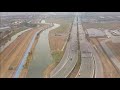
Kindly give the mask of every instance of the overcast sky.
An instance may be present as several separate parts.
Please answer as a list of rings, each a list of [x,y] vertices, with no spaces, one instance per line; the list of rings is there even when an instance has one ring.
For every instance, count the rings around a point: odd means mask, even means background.
[[[27,15],[35,14],[48,15],[63,15],[74,14],[76,12],[0,12],[0,15],[25,15],[29,14]],[[89,13],[103,15],[110,15],[108,14],[113,15],[120,15],[120,12],[86,12]]]
[[[36,14],[46,15],[50,15],[63,14],[64,15],[69,14],[73,14],[73,12],[0,12],[1,15],[25,15],[29,14],[27,15]]]

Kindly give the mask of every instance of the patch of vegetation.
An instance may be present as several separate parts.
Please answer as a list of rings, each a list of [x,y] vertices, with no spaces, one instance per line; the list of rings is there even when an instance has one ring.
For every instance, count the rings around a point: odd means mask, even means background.
[[[27,58],[25,65],[24,63],[24,68],[26,68],[27,69],[31,60],[32,60],[32,52],[29,52],[29,54]]]
[[[52,53],[53,59],[55,62],[60,63],[58,62],[62,59],[64,52],[63,51],[56,51]]]
[[[34,24],[25,22],[22,24],[27,27],[36,27],[37,25],[38,24]]]
[[[15,29],[11,34],[10,36],[12,36],[18,33],[27,29],[29,28],[27,27],[23,26],[25,27],[18,28],[20,29]]]

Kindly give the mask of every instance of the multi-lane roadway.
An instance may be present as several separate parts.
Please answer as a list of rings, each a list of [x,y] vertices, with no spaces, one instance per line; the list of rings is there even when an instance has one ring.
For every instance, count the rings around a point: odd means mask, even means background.
[[[79,38],[80,46],[81,62],[80,69],[76,77],[79,78],[100,78],[104,77],[103,73],[103,69],[101,61],[97,53],[94,49],[94,48],[91,44],[87,39],[86,37],[86,33],[83,29],[80,18],[78,18],[78,24]]]

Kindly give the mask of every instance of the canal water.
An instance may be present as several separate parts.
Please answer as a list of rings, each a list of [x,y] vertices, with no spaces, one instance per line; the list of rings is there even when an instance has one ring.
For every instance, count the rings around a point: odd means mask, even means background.
[[[27,78],[42,78],[43,77],[43,73],[45,69],[46,69],[49,64],[51,64],[53,59],[52,58],[50,50],[49,42],[48,37],[49,31],[54,29],[60,26],[59,24],[54,24],[54,26],[50,28],[43,31],[40,35],[40,38],[39,36],[38,42],[35,48],[33,55],[33,59],[31,63],[30,64],[28,71]]]
[[[0,52],[1,52],[8,46],[20,35],[25,32],[29,30],[31,30],[31,28],[24,30],[12,36],[10,40],[4,45],[0,47]]]

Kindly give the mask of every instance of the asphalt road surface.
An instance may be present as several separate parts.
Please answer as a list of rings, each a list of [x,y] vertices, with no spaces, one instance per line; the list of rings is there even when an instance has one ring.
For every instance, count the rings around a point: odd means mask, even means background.
[[[78,24],[79,30],[79,35],[80,45],[81,59],[81,64],[79,72],[81,74],[79,74],[75,77],[79,78],[83,78],[81,77],[86,78],[84,77],[89,78],[102,78],[104,77],[103,73],[103,69],[101,61],[97,53],[94,49],[94,48],[86,38],[85,33],[85,31],[84,31],[80,21],[80,17],[78,21],[79,22],[79,26]]]

